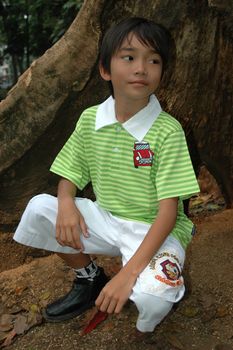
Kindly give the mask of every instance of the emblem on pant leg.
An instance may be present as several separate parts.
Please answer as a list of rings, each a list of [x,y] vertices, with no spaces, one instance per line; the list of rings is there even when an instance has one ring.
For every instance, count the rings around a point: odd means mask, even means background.
[[[155,275],[155,279],[159,280],[159,281],[168,285],[172,287],[176,287],[183,284],[183,279],[181,275],[181,272],[177,264],[168,259],[167,259],[161,263],[159,264],[161,265],[163,274],[167,277],[163,277],[160,275],[159,274]]]
[[[135,168],[138,168],[140,166],[152,166],[154,153],[153,152],[150,148],[150,146],[148,142],[147,142],[141,141],[143,142],[135,142],[134,145],[133,153],[134,157],[134,164]]]
[[[181,274],[179,268],[177,264],[172,262],[168,259],[159,264],[162,266],[162,270],[164,274],[165,274],[168,279],[173,281],[178,280]]]

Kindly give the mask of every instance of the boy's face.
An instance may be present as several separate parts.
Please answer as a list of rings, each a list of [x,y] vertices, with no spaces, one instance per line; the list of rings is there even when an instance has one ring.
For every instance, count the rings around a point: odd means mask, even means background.
[[[141,100],[144,106],[148,101],[149,96],[156,90],[160,82],[162,73],[162,60],[159,54],[150,46],[146,46],[138,40],[134,34],[132,34],[124,40],[120,48],[113,56],[111,60],[110,73],[106,72],[100,65],[100,73],[103,79],[108,81],[111,80],[113,87],[115,99],[124,98],[130,101],[137,100]]]

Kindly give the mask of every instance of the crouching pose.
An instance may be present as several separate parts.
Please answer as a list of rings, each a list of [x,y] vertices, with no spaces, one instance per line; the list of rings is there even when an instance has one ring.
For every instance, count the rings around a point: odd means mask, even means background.
[[[185,289],[182,274],[185,256],[185,249],[191,239],[193,224],[184,213],[182,201],[199,191],[182,128],[179,122],[162,109],[154,93],[158,87],[168,62],[170,36],[162,26],[144,18],[131,18],[122,21],[108,30],[103,40],[100,52],[99,70],[103,80],[110,82],[111,96],[101,104],[89,108],[84,111],[78,121],[74,131],[57,156],[51,167],[51,171],[61,176],[57,197],[44,194],[32,198],[25,211],[14,236],[15,240],[23,244],[56,252],[77,273],[71,291],[63,297],[47,306],[43,316],[49,321],[54,322],[66,320],[79,315],[89,308],[96,304],[100,311],[111,313],[119,313],[128,299],[134,301],[139,313],[136,327],[141,332],[152,332],[168,313],[174,304],[182,298]],[[104,270],[91,261],[89,254],[122,256],[122,268],[110,281],[105,274]],[[91,181],[96,198],[95,202],[88,199],[76,197],[77,189],[82,189]]]

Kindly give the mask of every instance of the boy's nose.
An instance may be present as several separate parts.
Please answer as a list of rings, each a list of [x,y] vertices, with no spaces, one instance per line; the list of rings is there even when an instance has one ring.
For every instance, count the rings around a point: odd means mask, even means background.
[[[135,67],[135,74],[139,74],[138,75],[140,74],[143,75],[147,74],[147,71],[145,63],[143,61],[139,61],[139,63],[138,61]]]

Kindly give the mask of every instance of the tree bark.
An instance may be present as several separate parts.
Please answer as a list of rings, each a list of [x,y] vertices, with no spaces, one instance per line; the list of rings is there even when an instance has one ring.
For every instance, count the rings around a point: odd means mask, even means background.
[[[228,207],[233,206],[233,140],[232,136],[233,124],[232,107],[233,59],[233,7],[231,1],[205,0],[196,1],[174,0],[118,0],[86,0],[76,19],[62,38],[40,58],[33,62],[29,69],[23,74],[0,106],[0,210],[20,212],[29,198],[43,190],[54,194],[56,182],[53,176],[49,174],[49,167],[52,161],[72,131],[82,110],[88,106],[101,102],[108,94],[107,86],[98,76],[98,49],[101,36],[111,24],[129,16],[144,16],[163,24],[171,31],[176,43],[177,50],[176,61],[171,62],[170,68],[165,76],[158,92],[158,96],[164,108],[181,122],[186,132],[194,166],[197,172],[201,164],[205,164],[217,181],[222,190]]]

